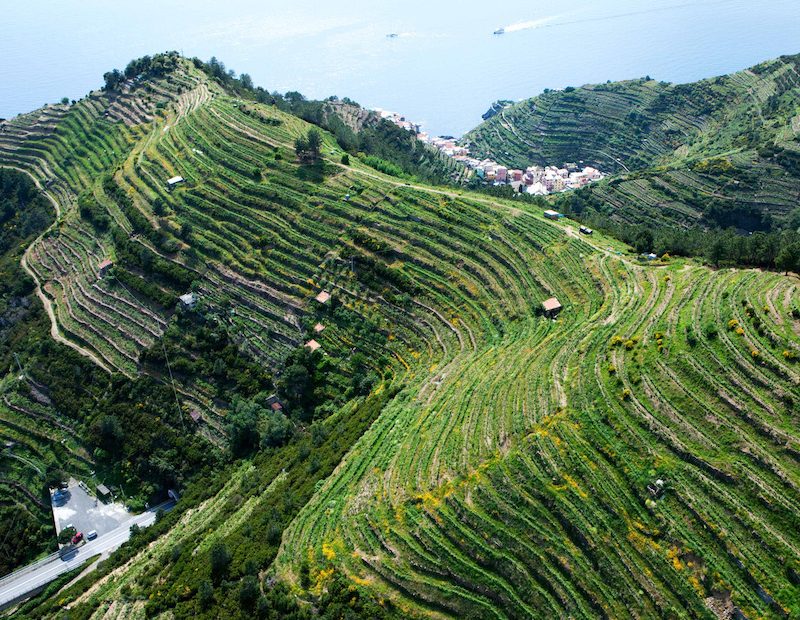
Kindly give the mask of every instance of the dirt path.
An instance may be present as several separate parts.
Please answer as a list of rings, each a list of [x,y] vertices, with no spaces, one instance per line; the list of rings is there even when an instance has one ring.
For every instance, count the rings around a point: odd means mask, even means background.
[[[28,264],[29,255],[35,246],[50,230],[56,226],[61,215],[61,210],[60,206],[53,196],[43,188],[38,180],[29,172],[21,168],[13,166],[2,165],[2,167],[13,169],[28,175],[39,190],[52,204],[56,213],[56,220],[32,242],[24,252],[20,262],[21,267],[35,282],[36,293],[43,304],[51,323],[50,335],[56,341],[72,348],[82,355],[90,359],[108,373],[114,372],[96,354],[63,336],[58,326],[53,303],[44,293],[40,282],[35,272]]]

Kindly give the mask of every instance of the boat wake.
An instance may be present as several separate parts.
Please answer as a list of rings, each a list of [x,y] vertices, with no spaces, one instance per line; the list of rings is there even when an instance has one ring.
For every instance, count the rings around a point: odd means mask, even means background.
[[[547,25],[559,16],[550,16],[543,18],[515,23],[498,29],[494,34],[503,34],[535,29]]]

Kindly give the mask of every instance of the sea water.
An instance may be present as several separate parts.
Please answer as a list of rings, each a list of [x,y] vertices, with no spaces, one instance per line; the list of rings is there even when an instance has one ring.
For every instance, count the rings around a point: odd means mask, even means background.
[[[476,125],[493,100],[529,98],[545,89],[640,77],[683,82],[739,70],[771,57],[800,52],[800,0],[573,0],[558,2],[550,0],[488,2],[471,0],[335,1],[139,0],[135,2],[109,2],[105,0],[7,0],[2,3],[4,24],[0,47],[0,117],[8,117],[66,97],[77,98],[101,85],[104,71],[124,67],[130,58],[172,49],[207,60],[213,55],[235,71],[250,73],[255,83],[273,91],[297,90],[309,97],[346,96],[362,104],[402,113],[435,134],[458,135]]]

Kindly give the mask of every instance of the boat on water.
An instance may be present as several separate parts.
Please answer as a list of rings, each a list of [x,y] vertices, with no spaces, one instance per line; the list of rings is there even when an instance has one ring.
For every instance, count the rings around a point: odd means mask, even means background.
[[[386,38],[391,38],[389,39],[397,38],[399,35],[396,33],[390,33],[386,35]]]
[[[501,35],[505,33],[505,28],[501,27],[502,28],[499,28],[492,33],[495,35]]]

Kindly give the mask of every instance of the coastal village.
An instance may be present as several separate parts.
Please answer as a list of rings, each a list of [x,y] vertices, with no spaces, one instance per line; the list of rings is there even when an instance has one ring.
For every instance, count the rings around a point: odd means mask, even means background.
[[[477,177],[495,185],[510,185],[516,191],[541,196],[579,188],[601,179],[606,175],[599,170],[590,166],[581,167],[575,163],[565,163],[561,166],[548,165],[543,167],[535,165],[523,169],[511,169],[495,161],[488,159],[481,160],[470,155],[468,147],[459,143],[456,138],[432,136],[422,130],[421,126],[408,120],[402,115],[377,108],[375,111],[383,118],[392,122],[397,126],[415,134],[418,140],[437,149],[446,156],[450,157],[472,170]]]

